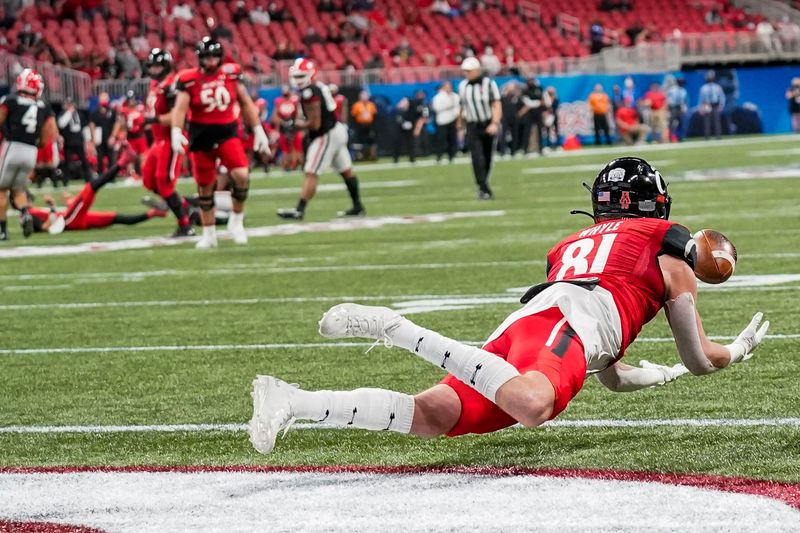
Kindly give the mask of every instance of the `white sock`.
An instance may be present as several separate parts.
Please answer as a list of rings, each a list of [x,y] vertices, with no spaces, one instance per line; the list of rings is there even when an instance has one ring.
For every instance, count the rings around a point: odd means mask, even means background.
[[[407,394],[382,389],[362,388],[351,391],[306,391],[299,389],[293,391],[290,400],[293,414],[296,418],[328,423],[337,426],[358,428],[372,430],[389,430],[406,434],[410,432],[414,409],[414,397]]]
[[[229,220],[228,224],[233,227],[243,227],[244,213],[239,213],[231,212],[229,216]]]
[[[419,326],[404,317],[399,325],[387,333],[395,345],[409,350],[432,364],[445,370],[464,383],[470,386],[494,403],[497,391],[504,384],[520,374],[516,368],[499,356],[476,347],[466,345]]]
[[[202,238],[217,241],[217,236],[216,227],[215,225],[205,226],[205,224],[202,228]]]

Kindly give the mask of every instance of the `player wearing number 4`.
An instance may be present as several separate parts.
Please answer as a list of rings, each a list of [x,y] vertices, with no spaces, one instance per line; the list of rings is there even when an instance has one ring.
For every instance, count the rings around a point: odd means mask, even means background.
[[[247,244],[247,235],[243,227],[245,201],[249,190],[249,162],[241,140],[238,136],[238,121],[240,108],[246,126],[251,128],[254,136],[254,151],[269,154],[269,142],[259,118],[257,109],[240,79],[241,69],[238,64],[224,62],[224,51],[222,45],[211,37],[205,37],[195,46],[200,66],[179,73],[176,83],[177,94],[172,116],[171,145],[174,151],[182,154],[187,141],[183,134],[184,121],[188,118],[188,147],[198,190],[203,227],[201,239],[197,242],[196,248],[213,248],[217,246],[213,193],[218,159],[229,171],[234,183],[232,192],[233,208],[227,227],[237,244]]]
[[[269,376],[258,376],[253,385],[254,414],[249,426],[250,441],[263,454],[272,450],[277,434],[299,419],[323,422],[339,426],[394,431],[428,437],[492,432],[519,423],[532,428],[559,415],[581,388],[588,374],[593,374],[612,391],[627,392],[669,383],[688,371],[695,375],[709,374],[747,360],[766,334],[768,321],[759,330],[760,312],[732,343],[724,346],[708,340],[695,305],[697,290],[693,268],[697,248],[686,228],[668,221],[671,200],[661,174],[639,158],[622,158],[611,161],[598,175],[591,189],[594,225],[576,233],[557,244],[547,255],[547,282],[532,287],[520,300],[526,305],[506,318],[481,348],[466,345],[415,324],[389,309],[346,303],[331,308],[320,321],[320,333],[327,338],[363,337],[403,348],[449,373],[439,384],[415,396],[379,389],[358,389],[354,391],[306,391]],[[683,365],[663,366],[642,362],[638,368],[620,361],[642,328],[664,307]]]

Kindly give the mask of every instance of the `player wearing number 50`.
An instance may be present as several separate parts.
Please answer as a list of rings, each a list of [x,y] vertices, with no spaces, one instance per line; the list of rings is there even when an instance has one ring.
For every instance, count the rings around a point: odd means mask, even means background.
[[[304,391],[271,376],[258,376],[253,385],[254,414],[249,427],[251,441],[262,454],[271,451],[278,433],[298,418],[374,430],[390,430],[424,436],[493,432],[519,422],[527,427],[537,426],[561,413],[582,387],[587,375],[593,374],[612,391],[627,392],[668,383],[688,371],[696,375],[709,374],[746,360],[766,335],[768,321],[759,330],[760,312],[731,344],[724,346],[710,341],[703,330],[695,305],[697,290],[693,268],[697,249],[687,229],[668,220],[671,202],[663,176],[642,159],[620,157],[602,169],[591,188],[594,224],[568,237],[552,248],[547,257],[547,282],[532,287],[521,300],[524,306],[506,319],[480,348],[463,344],[417,325],[387,308],[345,304],[334,306],[320,321],[320,333],[328,338],[363,337],[402,347],[450,374],[439,384],[415,396],[379,389],[360,389],[353,391]],[[637,368],[620,361],[642,328],[664,307],[683,365],[663,366],[642,361]]]
[[[187,143],[183,133],[184,121],[188,119],[188,147],[198,190],[203,228],[202,236],[197,244],[197,248],[212,248],[217,246],[213,192],[217,174],[217,159],[228,169],[233,180],[233,210],[228,222],[228,228],[237,244],[246,244],[247,236],[243,226],[244,205],[249,189],[249,162],[238,133],[239,108],[246,126],[252,129],[254,137],[254,149],[259,152],[269,153],[268,140],[258,116],[258,111],[241,80],[241,67],[237,64],[224,62],[224,51],[222,45],[211,37],[205,37],[195,46],[200,66],[180,72],[176,81],[177,94],[172,116],[171,145],[174,151],[184,154],[184,147]]]

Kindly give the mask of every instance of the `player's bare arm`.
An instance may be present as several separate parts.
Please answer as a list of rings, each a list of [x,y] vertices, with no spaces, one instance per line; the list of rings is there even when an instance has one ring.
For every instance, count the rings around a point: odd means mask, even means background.
[[[702,375],[712,373],[749,358],[754,350],[763,339],[769,326],[768,320],[758,329],[762,313],[757,313],[746,329],[730,345],[721,345],[710,340],[705,333],[699,313],[696,308],[697,294],[697,286],[694,272],[683,260],[664,255],[658,259],[663,273],[666,289],[666,303],[664,309],[675,339],[679,354],[685,366],[693,375]]]
[[[305,120],[298,118],[296,124],[298,128],[303,129],[318,130],[321,126],[321,101],[314,101],[305,104],[303,108],[305,113]]]
[[[239,82],[236,87],[237,96],[242,112],[244,123],[253,131],[254,139],[254,151],[269,154],[269,142],[259,118],[258,110],[243,84]]]
[[[497,100],[492,103],[492,118],[490,124],[486,127],[486,132],[491,135],[495,135],[499,130],[500,123],[502,118],[502,106],[501,101]]]
[[[6,121],[8,114],[8,110],[6,106],[4,105],[0,105],[0,126],[2,126]]]

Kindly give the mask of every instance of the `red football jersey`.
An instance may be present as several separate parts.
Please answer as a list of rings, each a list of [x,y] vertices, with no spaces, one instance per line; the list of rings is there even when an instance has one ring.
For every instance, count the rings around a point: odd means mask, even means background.
[[[174,104],[175,93],[174,86],[177,74],[170,74],[161,81],[151,80],[146,102],[148,115],[157,117],[169,113]],[[152,127],[153,140],[156,142],[170,139],[170,126],[154,123]]]
[[[127,134],[129,138],[137,138],[142,136],[144,132],[145,118],[143,107],[137,105],[134,107],[127,107],[124,113],[125,122]]]
[[[237,87],[240,79],[241,69],[239,65],[234,63],[224,63],[214,74],[206,74],[201,68],[193,68],[179,72],[176,84],[177,91],[186,91],[190,96],[188,119],[190,123],[209,125],[221,125],[234,123],[238,119],[239,109],[237,98]]]
[[[294,120],[297,114],[299,99],[296,95],[292,95],[287,98],[282,96],[277,97],[274,104],[277,115],[283,121]]]
[[[333,97],[336,104],[335,115],[338,121],[343,122],[343,111],[346,100],[345,96],[341,94],[337,94]]]
[[[598,278],[601,286],[612,294],[620,316],[623,342],[619,357],[634,340],[645,324],[655,317],[665,301],[666,289],[657,257],[663,254],[669,254],[685,260],[693,266],[694,249],[689,231],[683,226],[666,220],[650,218],[629,218],[604,221],[578,232],[563,240],[550,250],[547,257],[548,271],[548,281],[567,280],[581,278]]]

